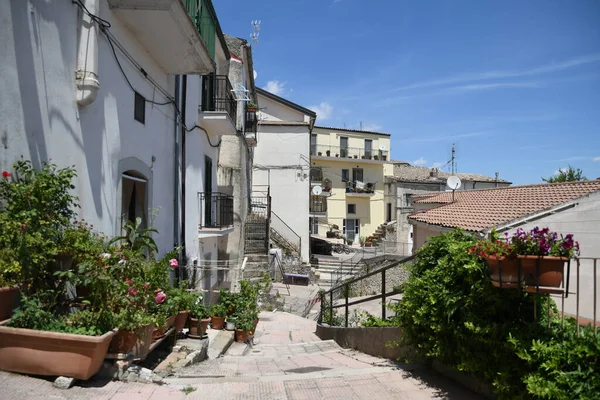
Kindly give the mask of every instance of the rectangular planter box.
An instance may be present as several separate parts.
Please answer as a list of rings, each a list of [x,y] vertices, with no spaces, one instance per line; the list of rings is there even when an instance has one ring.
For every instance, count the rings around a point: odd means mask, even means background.
[[[0,370],[36,375],[57,376],[65,376],[83,380],[87,380],[100,369],[112,338],[116,330],[111,331],[99,336],[88,336],[8,327],[4,325],[9,321],[3,321],[0,325]]]

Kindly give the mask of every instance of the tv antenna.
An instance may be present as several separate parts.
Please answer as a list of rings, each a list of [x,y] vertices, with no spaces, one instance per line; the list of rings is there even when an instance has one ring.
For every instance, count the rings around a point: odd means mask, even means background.
[[[453,176],[448,177],[447,180],[446,184],[452,191],[452,202],[454,202],[454,196],[455,190],[456,190],[461,187],[461,181],[459,177],[453,175]]]
[[[454,175],[456,171],[455,170],[455,145],[453,142],[451,153],[451,171],[452,175]]]
[[[253,20],[252,22],[251,20],[252,31],[250,35],[250,39],[251,39],[253,43],[258,44],[259,42],[260,27],[261,21],[259,20]]]

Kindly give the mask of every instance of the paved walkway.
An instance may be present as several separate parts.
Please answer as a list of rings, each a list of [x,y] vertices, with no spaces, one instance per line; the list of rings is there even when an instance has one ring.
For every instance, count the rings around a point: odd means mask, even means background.
[[[400,364],[341,348],[334,341],[321,341],[315,334],[315,322],[282,312],[266,313],[262,312],[254,341],[255,345],[243,356],[226,355],[220,358],[208,360],[181,370],[175,377],[168,378],[166,386],[112,382],[91,381],[67,390],[54,389],[48,380],[0,372],[0,399],[109,399],[113,400],[162,399],[204,399],[208,398],[231,399],[319,399],[431,399],[480,399],[476,395],[419,366]],[[183,388],[188,388],[189,394],[182,392]]]

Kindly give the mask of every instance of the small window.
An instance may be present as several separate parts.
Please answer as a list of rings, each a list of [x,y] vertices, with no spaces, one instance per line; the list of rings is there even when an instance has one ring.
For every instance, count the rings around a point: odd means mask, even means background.
[[[348,182],[349,180],[349,169],[342,169],[342,181],[344,182]]]
[[[356,214],[356,205],[354,204],[348,204],[347,207],[347,213],[350,214]]]
[[[142,123],[143,124],[145,124],[145,110],[146,100],[142,95],[135,91],[134,117],[134,119]]]

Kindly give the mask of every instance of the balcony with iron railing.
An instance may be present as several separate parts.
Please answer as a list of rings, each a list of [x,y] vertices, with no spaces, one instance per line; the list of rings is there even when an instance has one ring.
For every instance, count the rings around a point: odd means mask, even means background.
[[[251,147],[256,147],[257,143],[258,119],[256,111],[250,111],[246,110],[245,114],[244,125],[246,143]]]
[[[346,183],[346,196],[355,197],[372,197],[375,193],[376,187],[376,183],[357,181],[350,181]]]
[[[228,77],[224,75],[205,75],[202,80],[202,103],[199,107],[200,125],[206,128],[209,135],[219,136],[226,135],[235,135],[237,132],[235,123],[237,114],[237,102],[233,94],[233,89]]]
[[[199,233],[199,237],[222,236],[227,234],[233,231],[234,210],[233,212],[234,202],[233,196],[217,192],[200,192],[198,195],[198,202],[200,221],[198,228]]]
[[[325,145],[313,145],[311,147],[311,156],[316,159],[332,160],[336,161],[348,161],[348,159],[365,161],[370,162],[381,162],[388,161],[389,151],[385,150],[371,150],[363,148],[345,147]]]
[[[311,214],[326,214],[327,212],[327,197],[321,196],[312,195],[310,201],[309,210]]]
[[[207,74],[213,72],[215,68],[215,53],[217,20],[211,0],[164,0],[160,1],[142,0],[107,0],[111,13],[127,27],[137,40],[167,74]]]

